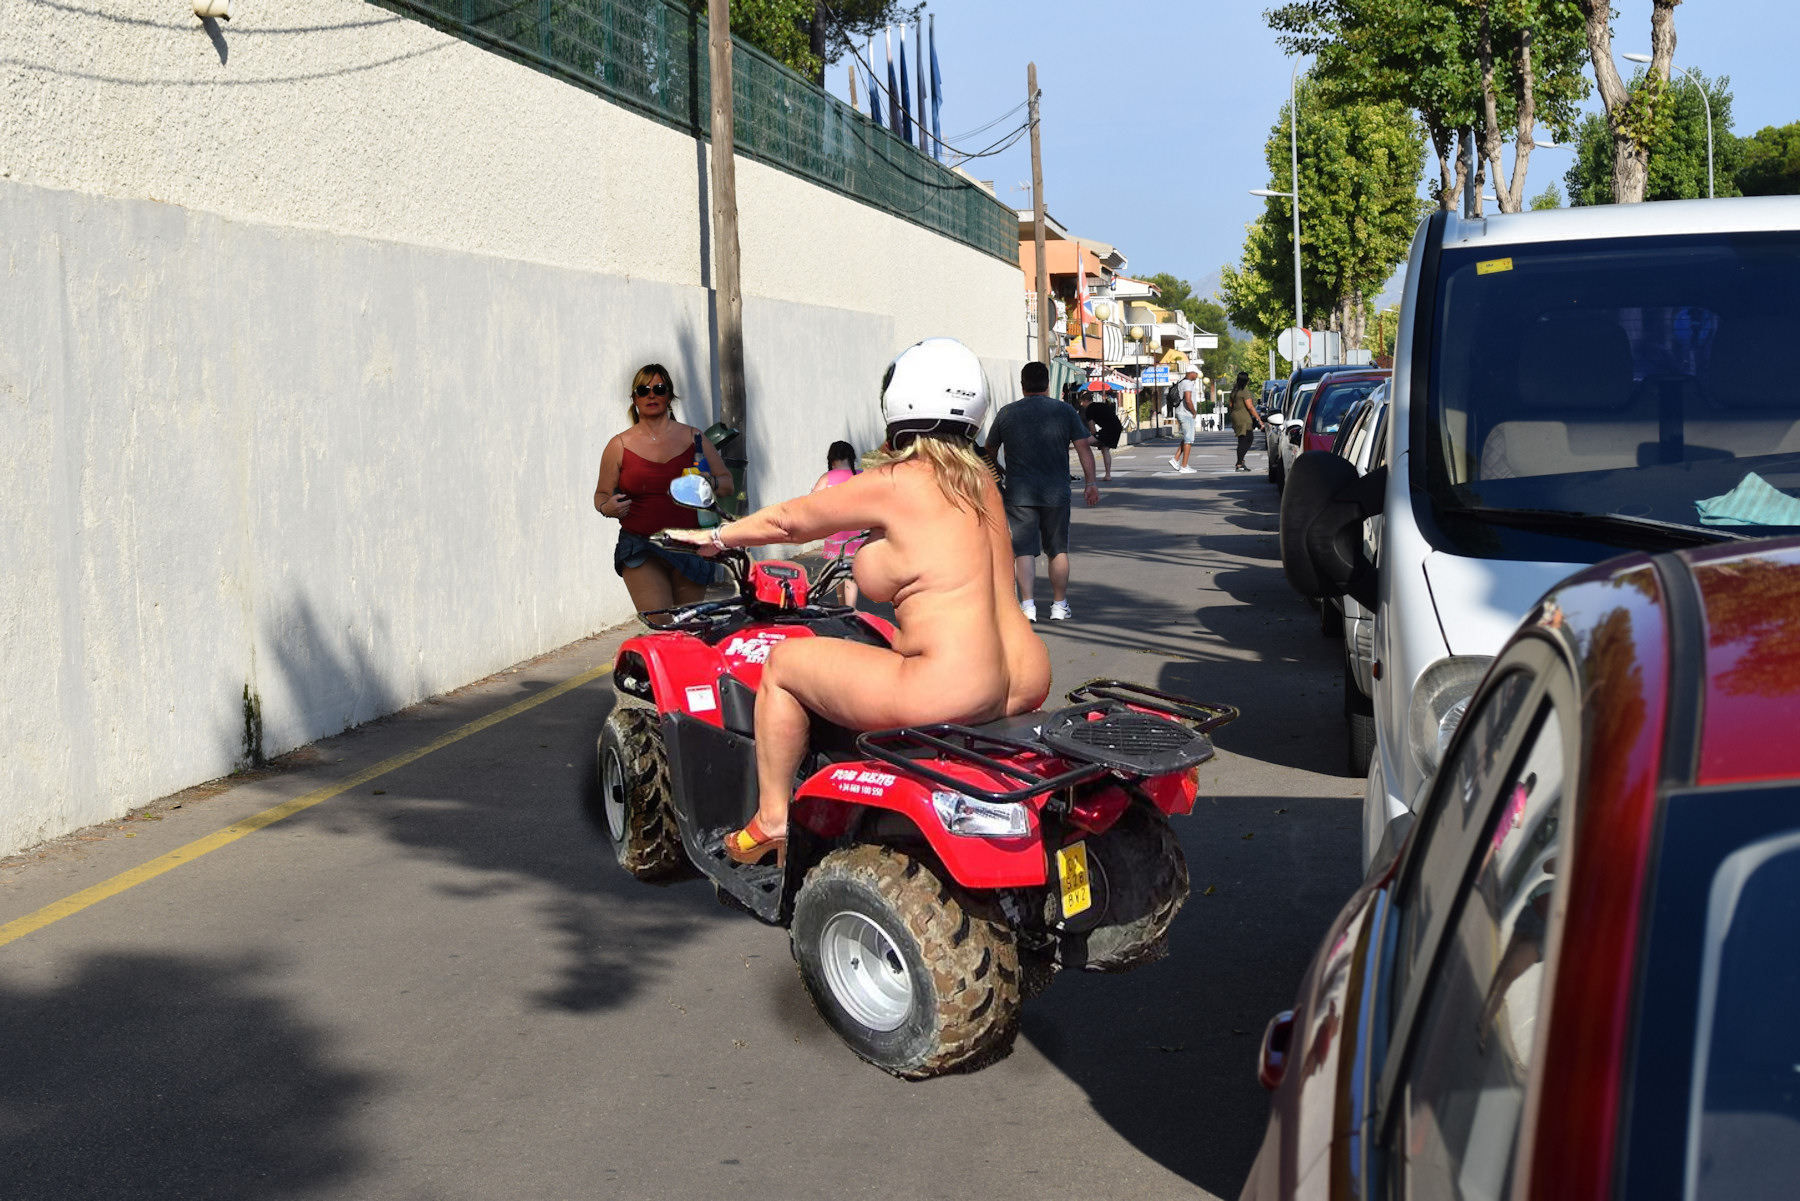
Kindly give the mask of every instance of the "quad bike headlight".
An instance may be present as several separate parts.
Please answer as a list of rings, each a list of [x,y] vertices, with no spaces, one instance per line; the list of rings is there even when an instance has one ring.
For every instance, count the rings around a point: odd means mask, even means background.
[[[1020,804],[1000,804],[979,800],[955,791],[933,791],[932,798],[935,810],[946,831],[959,835],[990,838],[1023,837],[1030,833],[1028,808]]]

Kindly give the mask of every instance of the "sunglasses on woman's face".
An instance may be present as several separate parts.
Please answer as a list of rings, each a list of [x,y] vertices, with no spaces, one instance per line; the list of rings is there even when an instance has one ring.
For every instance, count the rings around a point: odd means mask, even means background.
[[[633,395],[638,398],[642,398],[652,395],[659,397],[667,396],[669,392],[669,385],[660,382],[653,385],[637,385],[633,391]]]

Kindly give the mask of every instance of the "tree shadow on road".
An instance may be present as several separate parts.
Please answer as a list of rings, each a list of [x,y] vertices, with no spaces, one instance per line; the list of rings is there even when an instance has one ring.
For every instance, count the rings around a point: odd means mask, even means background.
[[[1132,1145],[1173,1172],[1222,1198],[1236,1197],[1263,1137],[1268,1097],[1256,1080],[1256,1055],[1264,1025],[1273,1014],[1290,1006],[1313,949],[1360,878],[1354,798],[1228,797],[1203,801],[1192,816],[1175,820],[1192,877],[1192,895],[1171,930],[1171,956],[1125,977],[1063,973],[1046,993],[1026,1007],[1023,1032],[1033,1045],[1086,1092],[1096,1112]]]
[[[661,888],[636,881],[615,864],[610,850],[585,814],[583,800],[592,772],[598,733],[613,703],[611,688],[601,679],[564,695],[490,734],[481,733],[381,780],[381,796],[371,787],[290,820],[344,835],[373,829],[396,845],[459,870],[456,882],[437,885],[438,894],[477,905],[490,898],[524,889],[534,890],[538,919],[562,950],[557,984],[535,991],[534,1003],[549,1008],[584,1013],[623,1006],[672,967],[685,944],[711,925],[746,919],[719,906],[710,884],[691,880]],[[514,695],[489,695],[466,707],[469,718],[525,698],[549,684],[522,682]]]
[[[225,959],[143,954],[99,954],[60,974],[54,986],[0,985],[0,1196],[40,1201],[87,1197],[269,1199],[308,1195],[352,1179],[369,1163],[370,1150],[353,1125],[353,1113],[379,1090],[373,1075],[333,1063],[329,1038],[276,995],[269,965],[253,958]]]

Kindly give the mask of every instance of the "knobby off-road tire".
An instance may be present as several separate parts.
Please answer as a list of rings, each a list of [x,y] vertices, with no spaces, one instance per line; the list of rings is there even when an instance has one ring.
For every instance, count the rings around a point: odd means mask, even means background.
[[[800,975],[821,1016],[861,1058],[902,1078],[918,1079],[981,1066],[1009,1054],[1018,1030],[1021,999],[1018,950],[1014,933],[944,884],[929,866],[907,855],[884,847],[862,846],[831,852],[809,873],[796,898],[791,933]]]
[[[1085,913],[1070,922],[1073,931],[1058,938],[1056,961],[1062,968],[1121,973],[1167,956],[1167,932],[1189,894],[1189,876],[1184,855],[1165,815],[1141,802],[1132,806],[1102,835],[1086,839],[1090,877],[1098,877],[1095,903],[1103,908],[1096,925],[1082,931],[1094,918]],[[1054,910],[1061,904],[1053,891],[1048,903]]]
[[[667,882],[690,874],[672,805],[670,772],[664,743],[653,710],[621,704],[609,714],[596,748],[602,828],[620,866],[640,881]]]

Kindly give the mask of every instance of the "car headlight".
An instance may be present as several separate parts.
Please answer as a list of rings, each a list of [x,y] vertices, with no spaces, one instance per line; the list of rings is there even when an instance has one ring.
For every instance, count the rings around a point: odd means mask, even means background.
[[[998,838],[1027,836],[1030,832],[1028,809],[1024,805],[995,803],[979,800],[955,791],[933,791],[932,800],[939,819],[946,830],[953,834],[977,837]]]
[[[1493,656],[1456,656],[1437,661],[1423,672],[1412,691],[1409,726],[1409,745],[1415,764],[1423,777],[1430,778],[1440,764],[1444,751],[1461,720],[1480,681],[1493,661]]]

